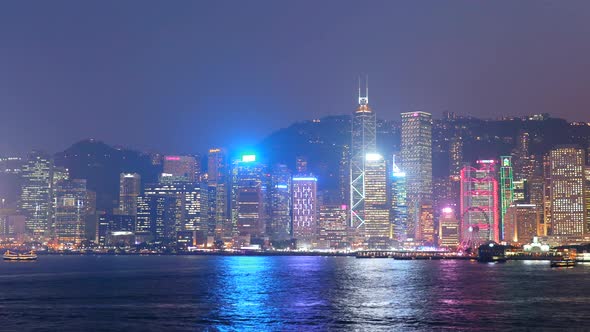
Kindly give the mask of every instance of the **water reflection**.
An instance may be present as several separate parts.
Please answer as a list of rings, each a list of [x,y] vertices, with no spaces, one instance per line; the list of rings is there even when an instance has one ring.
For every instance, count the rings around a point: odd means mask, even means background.
[[[577,328],[582,331],[590,318],[590,313],[585,309],[590,301],[590,265],[580,265],[572,269],[552,269],[546,264],[511,261],[504,264],[482,264],[464,261],[398,261],[390,259],[359,259],[343,257],[136,257],[47,256],[34,265],[3,264],[0,282],[0,317],[3,330],[151,330],[155,331],[182,330],[360,330],[465,330],[482,329],[493,330]]]

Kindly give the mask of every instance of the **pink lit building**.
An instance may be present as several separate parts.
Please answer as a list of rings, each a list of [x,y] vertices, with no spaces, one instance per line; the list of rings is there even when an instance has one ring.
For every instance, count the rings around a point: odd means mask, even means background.
[[[477,163],[478,168],[467,166],[461,170],[461,199],[460,203],[461,239],[462,246],[469,246],[474,247],[489,240],[499,242],[499,215],[498,182],[496,178],[496,160],[479,160]]]

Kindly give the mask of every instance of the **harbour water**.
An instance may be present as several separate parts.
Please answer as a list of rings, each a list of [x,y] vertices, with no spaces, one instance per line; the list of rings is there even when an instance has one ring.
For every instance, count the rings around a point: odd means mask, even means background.
[[[547,261],[513,261],[503,264],[483,264],[470,261],[448,260],[424,261],[400,261],[389,259],[356,259],[351,257],[278,257],[169,256],[41,256],[37,262],[0,262],[0,319],[2,331],[107,331],[294,330],[431,330],[435,329],[470,330],[494,330],[567,328],[590,329],[590,264],[568,269],[551,269]]]

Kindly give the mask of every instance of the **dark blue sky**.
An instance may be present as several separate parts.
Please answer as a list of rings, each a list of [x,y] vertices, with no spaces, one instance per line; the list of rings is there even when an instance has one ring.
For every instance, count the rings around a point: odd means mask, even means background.
[[[356,98],[356,81],[359,74],[370,75],[370,101],[380,118],[397,119],[401,111],[420,109],[438,115],[444,110],[484,117],[546,112],[573,120],[590,121],[590,1],[300,1],[3,1],[0,6],[0,154],[22,152],[36,147],[56,152],[83,138],[93,137],[110,143],[163,152],[200,152],[212,145],[236,145],[252,143],[275,130],[300,120],[352,112]]]

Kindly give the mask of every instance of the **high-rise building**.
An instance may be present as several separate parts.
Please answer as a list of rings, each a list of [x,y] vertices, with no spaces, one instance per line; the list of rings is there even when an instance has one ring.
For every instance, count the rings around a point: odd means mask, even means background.
[[[489,240],[499,242],[499,226],[498,183],[496,179],[495,160],[478,160],[479,169],[469,166],[464,167],[461,172],[461,202],[460,206],[461,222],[461,242],[468,246],[478,246],[479,244]]]
[[[239,236],[248,236],[251,238],[261,238],[265,233],[265,229],[264,200],[265,194],[263,189],[264,175],[264,165],[256,159],[256,155],[243,155],[240,159],[235,161],[232,171],[231,207],[232,213],[232,221]]]
[[[56,209],[56,203],[55,194],[58,182],[70,179],[69,174],[69,170],[66,168],[53,165],[51,172],[51,176],[50,197],[51,204],[50,213],[51,213],[50,228],[53,230],[55,226],[55,218],[54,213]]]
[[[136,221],[134,216],[130,215],[101,214],[98,218],[96,237],[96,241],[99,246],[104,247],[104,246],[117,244],[116,240],[118,236],[131,236],[134,234]]]
[[[272,173],[272,181],[270,190],[271,198],[271,213],[270,224],[267,230],[269,236],[274,240],[287,240],[291,238],[291,190],[292,186],[291,177],[291,173],[287,166],[282,164],[274,166]]]
[[[552,235],[553,233],[551,209],[551,168],[550,157],[549,152],[543,156],[543,216],[545,228],[545,233],[548,235]]]
[[[461,168],[463,164],[463,141],[462,136],[454,136],[449,143],[449,170],[451,176],[459,176]]]
[[[419,218],[419,211],[422,201],[428,202],[432,201],[432,115],[423,111],[401,113],[402,122],[401,131],[401,166],[406,174],[406,187],[408,202],[412,202],[408,206],[408,231],[415,231]]]
[[[392,238],[398,241],[405,241],[408,237],[408,218],[406,184],[406,173],[402,171],[397,165],[395,161],[395,155],[392,164],[392,168],[389,193],[390,195],[389,201],[390,207],[390,221],[393,229],[392,232]],[[413,239],[413,234],[409,237]]]
[[[339,164],[339,184],[340,204],[343,205],[349,206],[351,198],[350,193],[350,178],[351,180],[350,171],[350,150],[348,145],[344,145],[342,148],[341,153]],[[350,213],[347,214],[347,220],[348,220]]]
[[[135,234],[137,238],[137,243],[146,242],[155,238],[155,213],[153,213],[152,208],[154,201],[154,197],[147,197],[142,195],[137,198],[137,210],[136,217]],[[97,237],[98,235],[98,229],[99,225],[97,223]]]
[[[441,216],[439,222],[438,243],[440,247],[452,248],[456,248],[459,246],[460,242],[459,236],[460,232],[460,228],[459,221],[456,217],[455,212],[452,207],[444,207],[441,212]]]
[[[85,219],[86,211],[85,204],[87,200],[86,180],[78,179],[72,180],[61,180],[56,183],[54,198],[55,200],[55,206],[54,217],[55,221],[54,228],[55,237],[60,244],[70,247],[80,244],[85,237]]]
[[[415,240],[427,245],[435,245],[435,235],[434,214],[433,207],[432,203],[427,201],[423,200],[419,207],[418,222],[416,229]]]
[[[173,216],[174,231],[170,231],[171,238],[176,238],[175,232],[186,231],[200,231],[204,233],[208,233],[207,217],[203,218],[205,213],[201,208],[202,199],[201,196],[201,189],[199,184],[184,182],[175,182],[173,183],[168,183],[146,184],[144,192],[144,195],[148,197],[153,196],[164,196],[170,198],[169,202],[175,207],[171,208],[174,210]]]
[[[586,211],[584,205],[584,167],[585,151],[579,147],[573,146],[561,146],[550,151],[551,204],[551,222],[553,235],[581,235],[585,233]]]
[[[137,212],[137,198],[141,192],[141,178],[139,174],[135,173],[120,173],[119,194],[119,210],[120,214],[125,215],[136,216]]]
[[[25,217],[21,215],[17,215],[15,209],[8,209],[0,208],[0,239],[5,240],[13,240],[22,241],[26,233],[25,221]]]
[[[39,152],[34,152],[29,155],[28,161],[23,167],[22,174],[23,182],[19,207],[20,213],[26,217],[26,227],[28,232],[36,238],[49,235],[51,228],[51,200],[52,176],[53,162],[49,156]]]
[[[367,154],[376,152],[376,116],[374,111],[369,107],[368,98],[368,86],[366,87],[365,96],[361,96],[360,81],[359,84],[359,96],[358,107],[353,115],[352,122],[352,137],[350,155],[350,219],[351,227],[355,227],[361,231],[365,221],[365,176],[366,156]]]
[[[365,240],[370,248],[377,248],[386,249],[390,247],[391,224],[390,221],[387,191],[387,179],[386,162],[381,154],[374,153],[370,153],[366,155],[365,170],[365,224]]]
[[[529,199],[529,194],[527,184],[528,184],[528,180],[524,179],[522,180],[517,180],[513,181],[513,202],[516,203],[524,203],[528,201]]]
[[[208,159],[208,185],[211,198],[209,201],[210,219],[213,219],[217,232],[222,236],[231,237],[231,224],[229,214],[229,199],[228,182],[229,171],[228,167],[227,154],[225,150],[220,148],[213,148],[209,150]]]
[[[69,180],[70,178],[68,169],[63,167],[58,167],[54,166],[52,169],[52,188],[55,187],[58,182],[64,180]]]
[[[512,154],[514,158],[513,162],[514,180],[521,180],[530,179],[533,175],[537,162],[534,155],[530,155],[529,151],[530,137],[529,132],[521,132],[518,138],[517,145],[515,149]]]
[[[445,176],[441,177],[437,177],[433,178],[433,193],[431,202],[425,200],[424,203],[431,203],[435,222],[436,223],[440,220],[441,216],[442,209],[445,207],[449,207],[456,208],[457,206],[456,201],[459,195],[453,196],[455,194],[453,191],[453,181],[451,176]]]
[[[500,230],[500,238],[504,238],[503,232],[504,228],[504,216],[508,208],[514,201],[514,191],[511,156],[501,156],[500,159],[501,163],[500,172],[500,181],[499,185],[500,189],[501,207],[500,215],[501,219]]]
[[[538,212],[540,216],[540,221],[539,228],[537,232],[539,236],[547,236],[547,229],[545,224],[544,211],[544,180],[542,176],[536,176],[527,181],[528,187],[529,196],[528,203],[536,205]]]
[[[138,197],[138,207],[135,231],[136,241],[140,243],[155,240],[156,242],[169,241],[176,238],[177,228],[178,224],[177,220],[182,213],[181,199],[170,195],[149,194]]]
[[[586,165],[584,171],[584,186],[585,184],[584,191],[584,202],[586,213],[586,233],[590,234],[590,165]]]
[[[97,199],[96,192],[86,189],[86,201],[84,205],[85,207],[85,224],[84,228],[85,232],[85,238],[89,240],[96,240],[96,235],[98,219],[96,203]]]
[[[318,210],[317,191],[317,178],[310,176],[297,176],[292,178],[292,230],[293,236],[297,241],[298,247],[310,247],[317,240],[318,230],[318,218],[317,214]]]
[[[192,156],[165,156],[164,159],[163,173],[170,174],[174,178],[172,182],[185,181],[193,183],[197,180],[196,176],[198,172],[198,164],[196,159]]]
[[[319,211],[319,237],[318,242],[324,245],[324,247],[338,249],[342,249],[348,246],[348,242],[347,237],[349,228],[346,221],[348,212],[346,205],[327,203],[329,204],[321,204]]]
[[[541,220],[540,219],[540,210],[535,204],[513,204],[508,209],[506,213],[505,224],[505,241],[510,244],[521,245],[527,244],[532,242],[534,237],[539,236],[538,231]]]
[[[25,162],[21,157],[0,157],[0,174],[11,174],[18,175],[22,173]]]

